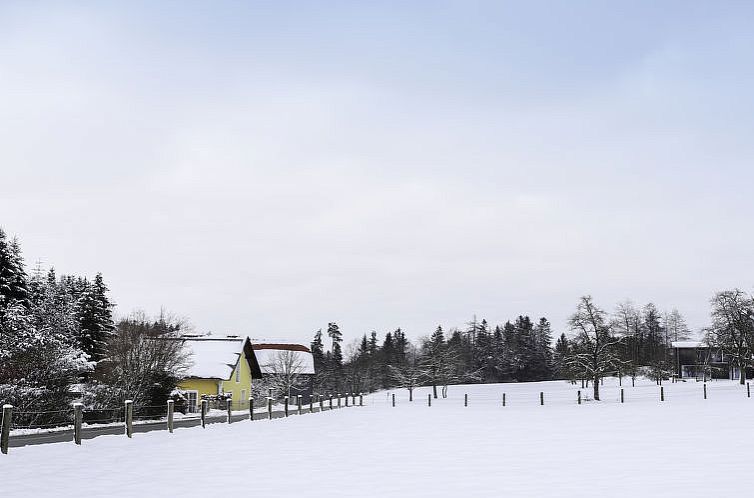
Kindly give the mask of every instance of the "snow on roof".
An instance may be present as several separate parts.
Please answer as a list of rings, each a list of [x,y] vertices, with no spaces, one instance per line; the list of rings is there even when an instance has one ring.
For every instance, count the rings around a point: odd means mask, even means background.
[[[252,344],[254,354],[263,374],[272,373],[272,364],[277,354],[287,351],[293,352],[297,356],[301,363],[301,374],[315,374],[313,356],[307,347],[299,344],[278,344]]]
[[[707,347],[700,341],[673,341],[670,345],[674,348],[690,348]]]
[[[218,337],[184,337],[184,346],[192,353],[191,360],[193,364],[188,370],[188,377],[203,378],[229,379],[241,353],[245,339],[238,337],[231,337],[219,338]]]

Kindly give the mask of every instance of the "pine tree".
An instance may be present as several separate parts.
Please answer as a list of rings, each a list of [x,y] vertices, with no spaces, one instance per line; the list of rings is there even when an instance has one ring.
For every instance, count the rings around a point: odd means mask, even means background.
[[[376,331],[372,331],[370,336],[368,348],[369,354],[372,358],[376,358],[379,351],[379,347],[378,342],[377,333]]]
[[[366,333],[362,336],[362,340],[359,347],[358,354],[360,358],[368,357],[369,351],[369,344]]]
[[[107,288],[103,282],[102,275],[98,272],[93,283],[86,286],[79,299],[77,309],[77,316],[79,324],[79,345],[84,352],[89,355],[91,360],[97,362],[104,358],[106,354],[107,342],[113,335],[114,326],[112,319],[112,305],[107,297]]]
[[[333,384],[336,389],[339,389],[342,384],[343,366],[343,357],[341,345],[342,339],[342,335],[337,324],[334,322],[328,323],[328,335],[332,340],[331,357],[328,365]]]
[[[56,410],[65,409],[70,401],[70,385],[79,380],[81,374],[92,368],[85,356],[74,344],[71,337],[65,333],[68,327],[75,326],[71,307],[61,306],[54,288],[49,288],[41,277],[34,285],[34,300],[30,299],[20,248],[16,242],[7,245],[4,233],[0,233],[0,272],[2,276],[0,302],[2,309],[0,315],[0,403],[9,403],[18,406],[20,418],[14,421],[19,424],[58,423],[62,414]],[[45,412],[32,416],[27,413],[33,411]]]
[[[394,364],[395,354],[395,347],[392,333],[388,332],[385,336],[381,350],[381,379],[383,388],[387,388],[392,387],[392,381],[391,372],[389,367]]]
[[[552,376],[553,366],[552,341],[551,325],[547,319],[542,317],[534,328],[533,334],[534,340],[534,352],[531,368],[534,380],[549,380]]]
[[[572,377],[565,364],[566,359],[570,353],[570,345],[565,333],[562,333],[556,342],[554,354],[554,370],[553,374],[554,378],[564,378],[571,379]]]
[[[394,339],[394,365],[400,367],[406,364],[409,345],[409,342],[402,330],[399,328],[394,331],[393,335]]]
[[[16,240],[8,241],[7,236],[1,227],[0,230],[0,317],[9,308],[19,305],[25,308],[29,307],[29,293],[27,283],[27,277],[24,266],[20,248]]]

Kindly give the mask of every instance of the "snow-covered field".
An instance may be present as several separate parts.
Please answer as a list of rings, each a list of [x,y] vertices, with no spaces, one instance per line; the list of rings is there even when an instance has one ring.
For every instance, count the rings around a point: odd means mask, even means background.
[[[633,388],[624,379],[625,401],[622,405],[615,379],[606,380],[603,402],[576,404],[576,387],[560,382],[463,386],[451,386],[448,399],[436,399],[427,407],[427,388],[416,390],[413,404],[408,402],[406,391],[396,391],[397,407],[391,407],[389,392],[364,397],[366,406],[270,421],[259,420],[164,432],[137,434],[130,441],[124,436],[105,436],[84,442],[81,447],[64,443],[18,448],[0,457],[2,496],[153,496],[161,493],[232,497],[242,492],[260,496],[555,496],[661,496],[748,495],[754,487],[752,465],[754,398],[746,398],[746,389],[728,381],[708,383],[708,400],[703,400],[702,383],[664,383],[666,402],[659,402],[659,387],[645,381]],[[545,391],[545,406],[539,406],[539,391]],[[469,407],[463,407],[463,393],[469,393]],[[506,393],[506,407],[502,406],[502,392]]]

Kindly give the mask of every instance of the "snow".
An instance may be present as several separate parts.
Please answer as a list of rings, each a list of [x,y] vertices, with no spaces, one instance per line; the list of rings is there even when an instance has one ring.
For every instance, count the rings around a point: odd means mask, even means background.
[[[309,352],[267,348],[263,349],[258,349],[254,348],[254,353],[263,374],[274,373],[274,372],[271,366],[274,362],[276,357],[280,352],[289,351],[296,355],[296,359],[300,362],[300,374],[315,374],[313,355]]]
[[[673,348],[694,348],[703,347],[702,342],[700,341],[674,341],[670,343]]]
[[[204,378],[228,379],[232,373],[239,356],[241,355],[244,339],[240,338],[225,338],[221,339],[211,338],[196,338],[184,341],[185,346],[192,354],[191,360],[192,364],[187,373],[187,377]]]
[[[366,397],[364,406],[269,421],[259,420],[176,430],[172,435],[165,431],[125,436],[102,436],[77,446],[70,442],[10,449],[9,455],[0,455],[4,497],[45,495],[53,489],[56,496],[104,495],[111,496],[150,496],[175,492],[176,482],[189,487],[192,495],[216,495],[220,484],[223,494],[249,493],[278,496],[382,497],[493,496],[621,497],[650,496],[745,496],[754,484],[749,456],[754,440],[749,421],[754,420],[754,399],[746,398],[746,388],[729,381],[708,382],[708,400],[702,398],[702,382],[665,383],[666,402],[659,402],[659,387],[644,380],[632,388],[629,379],[624,379],[625,403],[621,403],[616,379],[608,379],[602,387],[603,401],[576,403],[577,386],[556,382],[461,386],[450,386],[448,399],[433,399],[431,408],[427,406],[428,388],[415,389],[413,403],[408,403],[406,390],[377,393]],[[539,406],[539,391],[545,392],[545,406]],[[469,393],[469,407],[463,407],[463,393]],[[394,409],[389,401],[395,392],[397,405]],[[502,393],[506,393],[506,407],[501,404]],[[591,389],[583,389],[584,400]]]

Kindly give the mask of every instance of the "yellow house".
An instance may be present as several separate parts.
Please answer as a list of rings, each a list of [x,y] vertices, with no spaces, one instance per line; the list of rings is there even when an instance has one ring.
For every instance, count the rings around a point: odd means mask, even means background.
[[[226,337],[200,336],[185,336],[181,338],[187,351],[191,353],[191,364],[186,377],[177,387],[186,394],[189,411],[196,411],[203,395],[213,396],[222,394],[231,395],[232,402],[241,409],[248,400],[251,392],[252,378],[260,378],[261,374],[249,337],[230,336]]]

